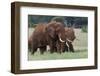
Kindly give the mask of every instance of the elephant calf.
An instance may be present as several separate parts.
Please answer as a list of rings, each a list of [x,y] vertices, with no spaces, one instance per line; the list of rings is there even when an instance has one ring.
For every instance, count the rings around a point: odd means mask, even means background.
[[[33,33],[32,40],[32,54],[34,54],[37,50],[38,47],[40,49],[40,53],[43,54],[46,50],[48,44],[50,48],[50,53],[52,53],[56,51],[56,52],[61,53],[61,50],[59,50],[64,48],[61,47],[60,49],[56,47],[58,39],[61,43],[64,43],[66,39],[65,34],[65,30],[63,24],[59,22],[52,21],[47,24],[42,23],[37,25]]]

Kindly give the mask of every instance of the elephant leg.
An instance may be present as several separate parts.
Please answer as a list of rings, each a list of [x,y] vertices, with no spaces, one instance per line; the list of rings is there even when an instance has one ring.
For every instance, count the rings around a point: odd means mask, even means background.
[[[54,46],[50,46],[50,53],[54,53],[54,49],[55,47]]]
[[[49,45],[50,49],[50,53],[54,53],[56,50],[56,45],[53,44],[55,43],[50,43]]]
[[[65,44],[66,43],[60,43],[60,50],[61,54],[63,52],[65,52],[65,47],[66,49]]]
[[[74,49],[72,43],[70,43],[69,46],[69,50],[72,52],[74,52]]]
[[[57,48],[58,47],[54,46],[54,51],[52,52],[57,52]]]
[[[32,52],[33,56],[36,51],[37,51],[37,47],[33,47]]]
[[[60,43],[62,42],[57,41],[56,48],[57,46],[57,52],[61,54],[61,53],[65,51],[65,43]]]
[[[69,47],[65,46],[64,52],[68,52],[68,48]]]
[[[57,46],[57,53],[60,53],[61,55],[61,48],[60,43],[57,43],[56,48]]]
[[[44,54],[44,53],[46,50],[46,46],[42,47],[40,47],[40,53],[43,54]]]
[[[66,50],[66,45],[64,43],[64,48],[62,52],[64,53]]]

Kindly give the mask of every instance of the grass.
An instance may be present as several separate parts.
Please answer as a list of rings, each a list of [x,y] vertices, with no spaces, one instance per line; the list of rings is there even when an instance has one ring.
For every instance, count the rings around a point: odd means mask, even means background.
[[[29,55],[28,59],[31,60],[49,60],[53,59],[51,60],[62,59],[76,59],[83,58],[87,58],[88,54],[86,49],[83,50],[79,51],[81,50],[77,50],[77,51],[73,53],[71,52],[67,52],[60,54],[56,53],[50,54],[49,52],[45,52],[42,56],[39,51],[37,52],[36,52],[33,56],[30,52]]]
[[[42,56],[38,50],[33,56],[29,51],[28,57],[28,60],[50,60],[63,59],[74,59],[87,58],[88,56],[88,42],[87,44],[88,40],[87,42],[88,38],[87,33],[86,32],[82,32],[81,29],[74,29],[76,37],[76,38],[73,43],[73,44],[75,51],[74,53],[70,52],[66,52],[61,54],[56,53],[50,54],[49,52],[45,52]],[[31,28],[29,28],[29,37],[32,32],[32,30],[35,30]]]

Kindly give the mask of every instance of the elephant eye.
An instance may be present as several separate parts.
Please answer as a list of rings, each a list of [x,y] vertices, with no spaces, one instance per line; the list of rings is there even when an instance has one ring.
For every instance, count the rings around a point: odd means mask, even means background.
[[[52,28],[48,28],[48,32],[53,32],[54,30]]]
[[[49,32],[52,30],[50,29],[46,30]]]

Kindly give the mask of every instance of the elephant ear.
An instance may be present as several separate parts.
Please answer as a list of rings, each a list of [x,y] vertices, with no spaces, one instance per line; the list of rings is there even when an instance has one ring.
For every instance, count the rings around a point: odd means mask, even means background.
[[[60,28],[58,26],[56,29],[56,32],[59,32]]]
[[[46,30],[46,31],[49,36],[49,37],[54,38],[55,38],[55,32],[53,28],[52,27],[48,27],[47,25]]]

